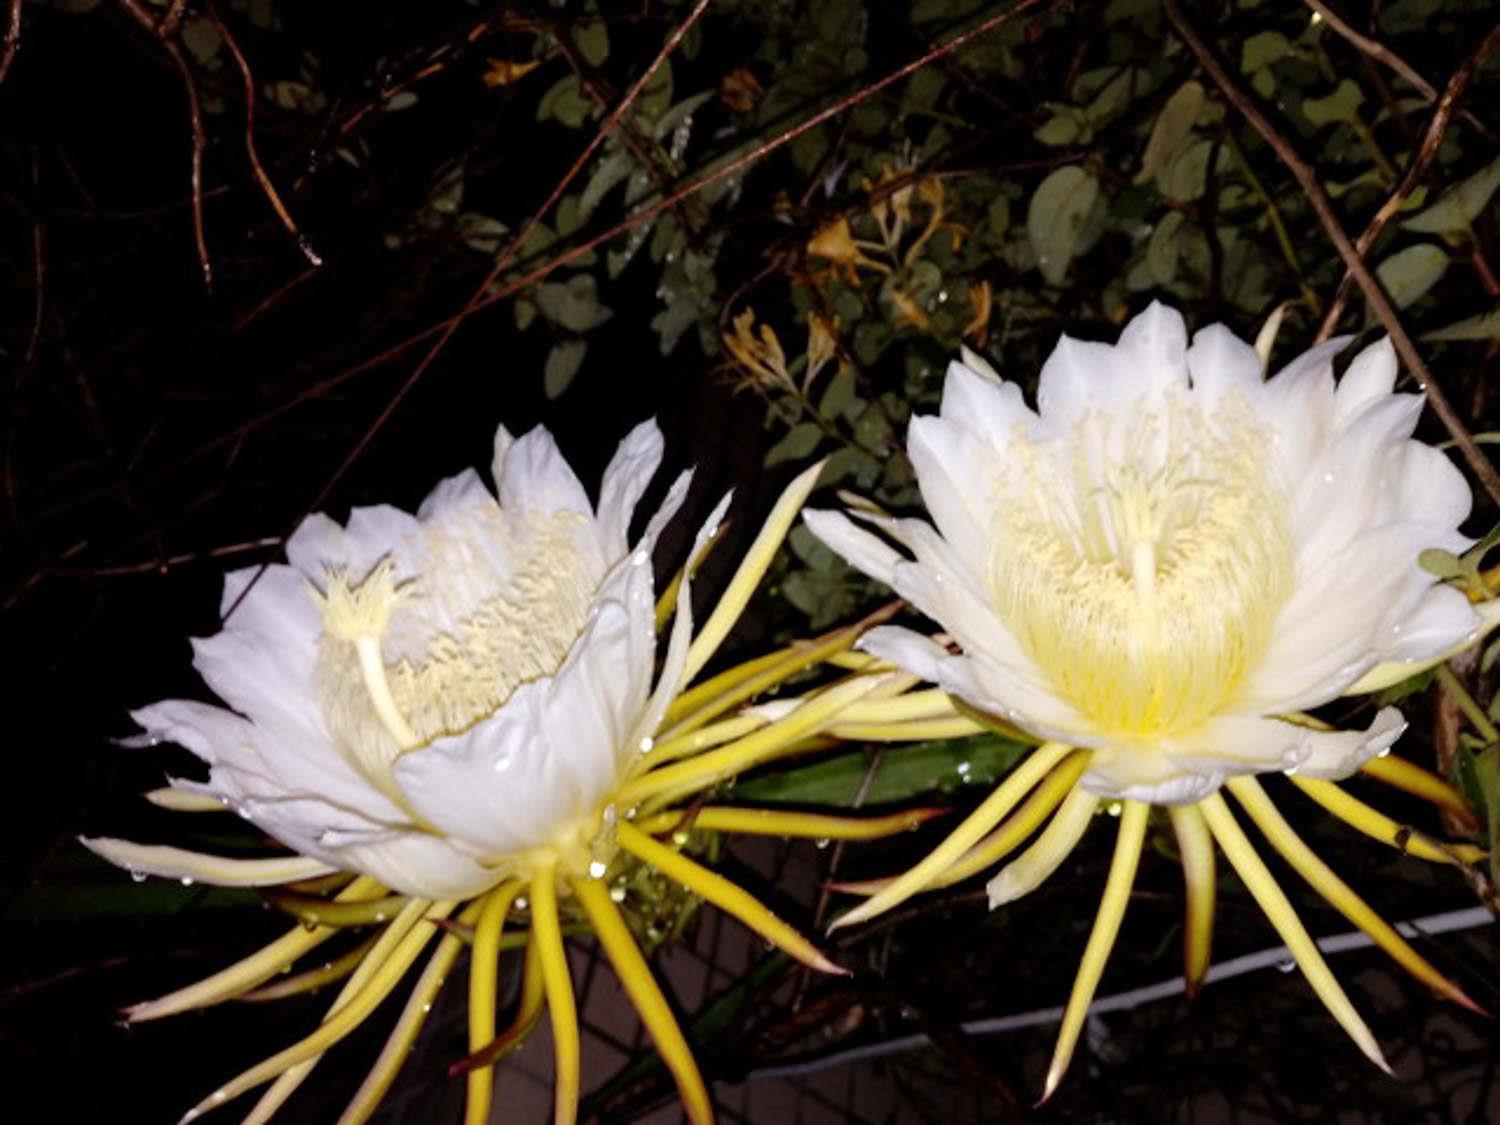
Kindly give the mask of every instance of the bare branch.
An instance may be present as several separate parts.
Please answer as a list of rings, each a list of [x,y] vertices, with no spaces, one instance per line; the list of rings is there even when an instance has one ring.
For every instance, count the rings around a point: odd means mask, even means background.
[[[1264,138],[1299,183],[1319,221],[1401,357],[1490,497],[1500,505],[1500,476],[1477,443],[1424,362],[1382,287],[1348,236],[1315,172],[1236,82],[1216,54],[1186,18],[1178,0],[1163,0],[1164,8],[1175,29],[1225,97]],[[1473,66],[1500,43],[1500,26],[1495,27],[1471,57]]]

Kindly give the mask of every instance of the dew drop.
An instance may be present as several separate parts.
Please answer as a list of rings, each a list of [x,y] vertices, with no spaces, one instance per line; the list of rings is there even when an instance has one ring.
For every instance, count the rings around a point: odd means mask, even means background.
[[[642,566],[649,562],[649,554],[644,550],[638,550],[632,557],[632,564],[636,566]]]
[[[617,904],[623,903],[626,897],[626,888],[622,885],[618,885],[611,888],[609,893],[611,900]]]
[[[1278,960],[1276,967],[1281,973],[1290,973],[1294,971],[1296,967],[1296,961],[1292,958],[1289,957]]]
[[[387,915],[382,912],[375,914],[375,915],[373,920],[377,923],[384,923],[387,919]]]
[[[590,862],[588,869],[590,877],[596,879],[601,878],[607,870],[607,864],[596,860]]]
[[[639,744],[639,750],[643,753],[648,752],[654,747],[654,739],[650,736],[645,736],[640,739]]]
[[[142,883],[148,878],[145,872],[137,870],[131,870],[129,873],[131,880],[136,883]]]
[[[180,882],[184,887],[192,886],[195,880],[190,876],[183,876],[180,878]]]
[[[515,900],[515,904],[516,908],[524,910],[528,905],[528,900],[526,896],[518,896]]]
[[[819,838],[814,841],[814,846],[820,850],[826,849],[830,844],[830,839],[826,837]]]
[[[432,1008],[432,1004],[429,1002],[423,1004],[423,1009],[424,1013],[429,1013]]]
[[[506,755],[496,758],[492,766],[493,771],[497,773],[502,773],[509,769],[512,761],[511,755]]]

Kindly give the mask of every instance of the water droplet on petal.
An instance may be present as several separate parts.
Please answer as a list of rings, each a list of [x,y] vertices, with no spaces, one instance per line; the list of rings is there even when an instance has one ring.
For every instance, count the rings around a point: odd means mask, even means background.
[[[180,879],[181,884],[186,887],[193,885],[194,879],[190,876],[183,875]]]
[[[1290,957],[1286,957],[1277,961],[1276,968],[1283,973],[1290,973],[1296,969],[1296,961]]]
[[[654,747],[654,739],[648,735],[640,739],[639,748],[642,753],[648,752]]]
[[[148,878],[145,872],[137,870],[132,870],[128,872],[131,880],[136,883],[142,883]]]
[[[598,860],[590,861],[588,869],[590,877],[596,879],[601,878],[607,870],[607,864]]]

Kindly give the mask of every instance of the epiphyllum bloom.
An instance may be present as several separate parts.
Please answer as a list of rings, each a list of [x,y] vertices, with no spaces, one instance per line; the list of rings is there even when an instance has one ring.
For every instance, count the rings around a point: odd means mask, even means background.
[[[1195,984],[1207,966],[1215,839],[1280,931],[1320,995],[1366,1053],[1383,1067],[1377,1048],[1217,791],[1226,786],[1269,839],[1315,886],[1426,982],[1462,997],[1306,849],[1268,802],[1254,775],[1282,771],[1358,824],[1390,840],[1393,827],[1331,785],[1390,747],[1405,726],[1395,708],[1381,709],[1366,730],[1321,730],[1298,713],[1373,684],[1378,665],[1416,666],[1475,637],[1482,620],[1459,591],[1435,583],[1416,563],[1423,548],[1462,550],[1471,497],[1463,477],[1441,453],[1411,438],[1423,400],[1393,393],[1398,364],[1387,341],[1359,352],[1336,387],[1331,364],[1348,339],[1315,347],[1267,381],[1256,351],[1216,324],[1188,341],[1180,315],[1155,303],[1127,325],[1115,346],[1062,339],[1040,374],[1036,411],[976,357],[950,366],[938,416],[913,419],[907,445],[933,523],[863,516],[908,553],[836,513],[808,512],[807,524],[825,543],[940,623],[961,651],[901,628],[870,631],[860,647],[935,683],[973,711],[1046,741],[931,857],[899,879],[858,888],[874,895],[840,922],[866,919],[917,891],[974,874],[1016,847],[1052,815],[1033,844],[989,883],[992,906],[1023,895],[1053,871],[1081,837],[1102,797],[1123,802],[1116,857],[1045,1087],[1049,1095],[1061,1077],[1124,909],[1153,803],[1170,806],[1189,880],[1189,980]]]
[[[345,527],[315,514],[287,541],[288,564],[234,572],[225,580],[223,632],[195,644],[195,667],[232,710],[188,701],[165,701],[136,712],[144,743],[178,742],[210,765],[207,782],[176,780],[150,798],[173,809],[230,809],[297,853],[284,858],[232,859],[111,839],[86,839],[88,847],[131,871],[232,886],[303,883],[266,894],[306,924],[219,975],[128,1011],[137,1022],[247,994],[262,999],[350,978],[319,1029],[227,1083],[189,1112],[190,1118],[264,1082],[275,1080],[250,1117],[262,1121],[286,1099],[324,1052],[374,1010],[435,938],[438,943],[383,1053],[343,1119],[366,1118],[390,1084],[465,937],[471,938],[470,1037],[468,1121],[488,1120],[493,1062],[531,1030],[546,1000],[557,1046],[557,1120],[572,1121],[578,1090],[578,1032],[558,911],[593,928],[678,1083],[690,1119],[709,1120],[711,1105],[688,1048],[616,905],[621,852],[723,908],[808,965],[836,971],[807,941],[740,889],[678,852],[687,827],[797,835],[873,836],[908,828],[925,814],[853,820],[754,810],[672,806],[826,727],[844,706],[890,679],[864,674],[799,701],[777,719],[712,721],[746,697],[853,643],[854,633],[770,661],[737,690],[733,669],[682,695],[737,618],[818,474],[804,472],[782,498],[714,611],[694,637],[688,576],[729,498],[699,534],[680,581],[656,604],[651,561],[658,535],[685,498],[689,474],[679,478],[633,548],[627,537],[632,514],[663,456],[658,428],[647,422],[630,433],[607,468],[595,506],[544,430],[496,437],[496,499],[472,470],[438,485],[414,516],[391,507],[356,508]],[[526,977],[512,1028],[496,1036],[496,968],[502,928],[513,909],[528,923]],[[262,988],[297,959],[350,927],[376,927],[373,937],[336,960]],[[676,612],[654,684],[659,621]]]

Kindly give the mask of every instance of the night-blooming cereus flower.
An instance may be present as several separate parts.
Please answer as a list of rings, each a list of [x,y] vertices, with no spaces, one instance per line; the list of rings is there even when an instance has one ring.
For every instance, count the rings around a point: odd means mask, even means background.
[[[171,809],[231,809],[297,854],[240,860],[98,837],[84,843],[130,871],[225,885],[277,886],[265,894],[304,922],[275,943],[209,979],[127,1012],[137,1022],[251,993],[267,998],[349,977],[324,1022],[312,1034],[222,1086],[188,1113],[190,1118],[266,1081],[272,1084],[250,1116],[261,1121],[285,1101],[322,1054],[374,1010],[433,941],[437,943],[390,1040],[343,1119],[364,1120],[390,1085],[446,972],[471,939],[470,1036],[468,1121],[488,1120],[493,1065],[549,1008],[557,1053],[557,1120],[572,1121],[578,1094],[578,1031],[559,918],[587,923],[601,942],[678,1083],[688,1117],[708,1121],[712,1107],[687,1045],[615,903],[626,894],[620,867],[641,863],[728,911],[809,966],[836,971],[805,939],[743,891],[678,851],[687,827],[782,834],[871,836],[908,828],[924,814],[854,820],[678,803],[826,727],[845,704],[888,686],[890,675],[857,675],[786,707],[776,720],[722,713],[854,641],[854,632],[756,664],[750,678],[732,669],[683,694],[737,620],[819,471],[804,472],[782,496],[715,609],[694,636],[688,580],[729,498],[700,531],[680,579],[656,602],[651,558],[659,535],[683,501],[690,478],[679,477],[635,544],[627,538],[633,511],[662,459],[661,435],[651,422],[630,433],[607,468],[595,505],[544,430],[496,440],[494,496],[472,470],[438,485],[414,516],[388,506],[355,509],[345,527],[315,514],[287,542],[288,563],[228,575],[221,633],[195,644],[195,667],[230,709],[177,700],[137,711],[143,742],[175,741],[209,763],[207,781],[178,780],[149,796]],[[501,931],[513,911],[528,924],[525,982],[512,1028],[496,1035],[496,973]],[[305,953],[355,927],[376,933],[342,957],[265,986]],[[673,617],[658,672],[657,631]]]
[[[907,446],[932,523],[861,515],[905,552],[840,513],[807,512],[806,522],[824,542],[942,625],[957,649],[899,627],[873,629],[860,647],[940,686],[971,713],[1044,742],[929,859],[899,878],[860,888],[873,896],[840,921],[863,921],[918,891],[977,873],[1042,829],[1033,844],[989,882],[992,906],[1023,895],[1054,871],[1082,836],[1101,800],[1123,802],[1115,861],[1046,1083],[1049,1095],[1061,1077],[1121,918],[1153,803],[1170,807],[1189,881],[1189,984],[1207,967],[1216,839],[1337,1018],[1372,1059],[1384,1066],[1374,1039],[1351,1006],[1217,791],[1226,786],[1269,839],[1316,887],[1426,983],[1467,1002],[1318,860],[1271,807],[1254,775],[1281,771],[1356,824],[1391,840],[1391,825],[1332,785],[1389,748],[1405,727],[1395,708],[1380,709],[1366,730],[1326,731],[1299,713],[1446,653],[1476,637],[1487,618],[1417,565],[1422,549],[1462,550],[1471,497],[1464,479],[1442,453],[1411,438],[1423,399],[1393,392],[1398,364],[1386,341],[1360,351],[1336,385],[1331,363],[1348,339],[1320,344],[1267,380],[1255,350],[1218,324],[1188,340],[1179,314],[1156,304],[1128,323],[1115,346],[1063,338],[1041,371],[1035,411],[976,356],[949,367],[938,416],[913,419]],[[1423,846],[1430,859],[1453,854]]]

